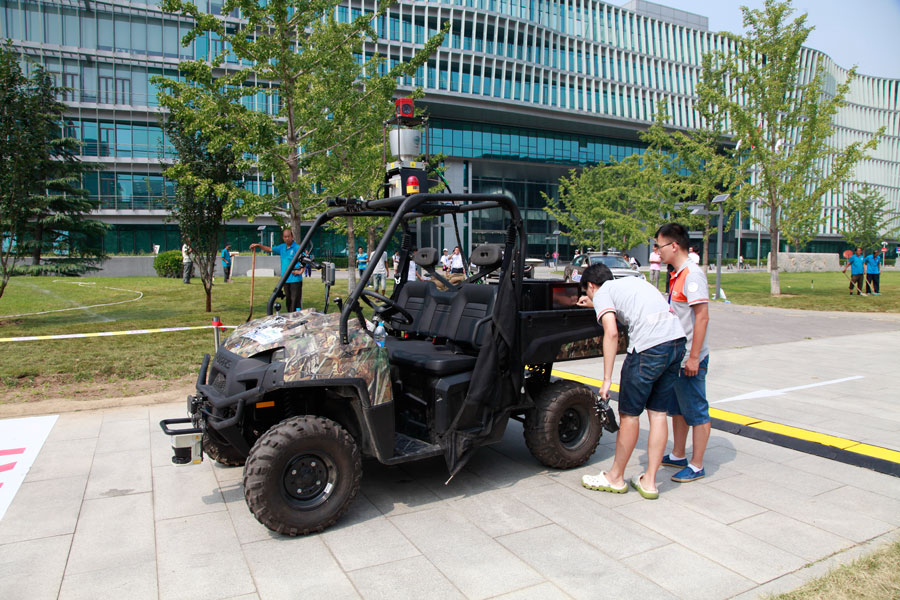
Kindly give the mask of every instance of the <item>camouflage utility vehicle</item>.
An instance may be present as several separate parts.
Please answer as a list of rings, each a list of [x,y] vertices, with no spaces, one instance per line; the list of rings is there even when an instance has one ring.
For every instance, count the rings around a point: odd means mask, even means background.
[[[523,421],[525,442],[538,461],[553,468],[569,468],[585,463],[597,447],[604,423],[590,387],[569,381],[551,381],[550,373],[554,362],[600,355],[602,332],[591,309],[577,308],[578,283],[524,278],[525,232],[516,202],[502,195],[424,194],[360,202],[340,202],[319,217],[301,242],[301,250],[327,221],[340,217],[392,217],[370,263],[339,312],[323,313],[310,309],[278,315],[276,297],[286,274],[269,301],[269,315],[239,326],[201,366],[195,394],[188,398],[188,418],[163,420],[162,429],[175,437],[175,462],[198,462],[201,450],[223,465],[244,465],[243,483],[246,503],[259,521],[274,531],[292,535],[319,531],[333,523],[347,510],[360,485],[363,458],[370,457],[389,465],[443,455],[452,476],[477,447],[501,440],[509,419]],[[454,285],[434,270],[439,252],[429,247],[412,254],[409,220],[491,208],[505,209],[509,223],[505,245],[479,246],[470,257],[478,272]],[[401,278],[390,299],[365,288],[381,255],[398,229],[401,233]],[[410,258],[432,275],[431,281],[406,281]],[[372,324],[364,318],[361,302],[375,309]],[[379,324],[387,335],[382,347],[374,339]],[[318,265],[330,285],[334,276],[329,265]],[[495,270],[500,274],[496,283],[483,283]],[[298,251],[294,262],[308,260]]]
[[[272,530],[294,536],[322,530],[343,516],[359,490],[364,457],[391,465],[443,455],[452,478],[478,447],[500,441],[510,419],[523,421],[525,442],[538,461],[553,468],[570,468],[585,463],[597,447],[604,426],[614,428],[609,411],[598,411],[590,387],[569,381],[551,381],[554,362],[600,355],[602,331],[592,310],[576,307],[580,284],[525,278],[526,234],[516,201],[504,195],[419,193],[418,181],[427,179],[415,161],[397,151],[402,160],[389,164],[385,197],[369,201],[337,199],[313,222],[268,302],[267,316],[239,326],[211,356],[204,357],[194,394],[187,398],[188,417],[161,421],[162,430],[173,436],[174,463],[200,462],[203,453],[224,465],[244,465],[243,488],[247,505],[259,521]],[[346,301],[335,299],[340,311],[328,314],[328,291],[334,282],[334,265],[319,264],[327,287],[324,312],[308,309],[280,315],[277,297],[287,278],[316,234],[329,220],[345,218],[389,218],[383,236]],[[506,215],[506,243],[476,247],[469,258],[477,270],[467,278],[449,281],[435,269],[439,252],[431,247],[412,252],[412,226],[422,220],[482,211],[499,209]],[[399,240],[399,281],[389,298],[366,289],[376,267],[392,240]],[[430,275],[430,281],[407,280],[410,259]],[[371,323],[364,316],[363,303],[373,311]]]

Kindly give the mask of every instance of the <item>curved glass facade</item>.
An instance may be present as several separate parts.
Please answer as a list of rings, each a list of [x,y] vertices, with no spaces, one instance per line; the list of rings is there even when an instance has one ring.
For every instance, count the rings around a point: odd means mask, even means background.
[[[621,7],[594,0],[400,0],[374,23],[378,37],[369,44],[393,61],[409,56],[447,21],[451,31],[435,55],[416,74],[401,81],[401,90],[421,85],[432,120],[432,151],[446,154],[456,183],[466,190],[485,189],[498,182],[521,189],[523,206],[529,205],[529,231],[534,230],[532,252],[551,245],[552,222],[532,212],[529,199],[554,188],[560,174],[570,167],[584,166],[642,151],[637,133],[649,126],[657,102],[667,104],[672,127],[688,129],[701,125],[694,104],[703,52],[727,48],[728,40],[706,29],[706,18],[638,0]],[[184,20],[163,13],[151,2],[0,0],[0,37],[9,38],[30,61],[43,64],[69,92],[63,97],[69,106],[69,126],[85,142],[85,157],[101,165],[101,172],[86,184],[103,201],[103,212],[149,224],[162,224],[159,208],[165,186],[160,176],[160,161],[172,152],[158,128],[159,110],[150,77],[160,74],[176,77],[179,59],[202,59],[222,49],[222,41],[209,34],[182,48],[179,39],[188,29]],[[847,103],[836,116],[832,143],[837,147],[868,139],[882,126],[886,133],[873,157],[857,165],[854,182],[825,197],[827,221],[820,231],[820,243],[836,239],[843,195],[863,182],[877,188],[889,201],[890,210],[900,212],[900,80],[861,75],[851,84]],[[817,50],[804,49],[801,60],[808,77],[821,64],[829,91],[846,78],[848,71]],[[348,0],[336,8],[335,17],[344,21],[375,10],[375,0]],[[251,109],[276,112],[277,96],[247,99]],[[222,3],[215,0],[195,2],[201,10],[221,11]],[[483,227],[473,221],[473,239],[492,230],[486,220]],[[239,13],[223,18],[237,25]],[[252,186],[266,190],[266,182],[255,181]]]

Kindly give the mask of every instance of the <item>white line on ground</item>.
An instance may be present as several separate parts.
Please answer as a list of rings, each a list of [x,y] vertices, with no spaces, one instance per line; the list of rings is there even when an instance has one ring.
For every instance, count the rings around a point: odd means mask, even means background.
[[[58,309],[36,312],[0,316],[0,319],[18,318],[18,317],[39,315],[60,312],[75,310],[88,310],[93,308],[117,305],[137,301],[143,298],[143,293],[139,291],[126,289],[101,286],[101,289],[106,289],[127,292],[137,294],[137,297],[119,302],[107,303]],[[95,286],[95,282],[67,282],[53,279],[52,283],[63,283],[77,285],[80,287]]]
[[[777,390],[764,389],[740,395],[727,398],[710,403],[714,404],[742,400],[779,396],[792,391],[812,388],[835,384],[860,379],[865,376],[858,376],[854,376],[810,384],[779,389]]]

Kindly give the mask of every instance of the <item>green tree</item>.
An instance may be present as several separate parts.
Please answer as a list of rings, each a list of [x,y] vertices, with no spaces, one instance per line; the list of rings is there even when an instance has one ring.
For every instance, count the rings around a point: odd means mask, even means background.
[[[187,120],[181,111],[191,111],[189,106],[170,96],[165,96],[162,103],[170,110],[169,117],[163,123],[164,130],[178,155],[177,161],[163,172],[165,176],[176,183],[174,198],[169,199],[172,218],[178,222],[184,240],[190,247],[204,288],[206,313],[212,311],[212,286],[214,269],[217,261],[220,236],[224,229],[227,207],[229,211],[243,198],[248,197],[250,193],[235,184],[242,176],[238,166],[242,163],[235,155],[233,147],[227,145],[211,150],[209,140],[198,130],[183,128]]]
[[[866,184],[857,191],[851,192],[846,195],[843,210],[842,226],[839,231],[851,248],[860,247],[868,251],[878,251],[882,242],[895,238],[900,232],[900,215],[887,212],[888,202],[883,196]]]
[[[839,151],[828,142],[833,130],[833,118],[845,103],[850,81],[855,77],[855,69],[831,91],[826,87],[823,68],[820,63],[805,84],[806,71],[800,60],[802,47],[812,28],[806,25],[806,14],[788,22],[793,10],[790,2],[766,1],[763,11],[741,7],[746,35],[725,34],[733,45],[733,52],[718,51],[706,62],[698,91],[702,103],[715,107],[728,117],[728,125],[741,145],[741,157],[753,180],[742,185],[741,197],[762,199],[772,217],[768,230],[773,244],[771,259],[771,294],[780,294],[777,241],[781,236],[793,246],[803,246],[813,237],[822,219],[821,198],[851,177],[855,164],[877,145],[880,133],[866,143],[856,142]]]
[[[339,0],[271,0],[263,4],[253,0],[226,0],[222,9],[224,15],[240,8],[243,21],[240,26],[200,11],[194,4],[180,0],[163,0],[162,10],[192,17],[196,26],[184,39],[185,44],[209,34],[221,40],[223,50],[208,61],[188,61],[180,64],[185,81],[154,79],[168,95],[190,98],[193,114],[185,115],[185,128],[197,127],[207,139],[212,152],[229,144],[238,156],[251,156],[256,169],[274,182],[276,193],[248,198],[234,211],[251,219],[265,212],[290,223],[299,235],[301,220],[324,209],[325,196],[358,197],[371,194],[383,168],[379,148],[382,122],[392,113],[391,99],[399,77],[411,77],[442,41],[442,34],[433,36],[411,59],[387,68],[385,58],[365,46],[368,40],[377,39],[371,22],[385,14],[389,3],[380,3],[376,12],[361,15],[349,23],[339,23],[334,16]],[[250,110],[241,104],[260,98],[268,98],[269,112]],[[225,66],[228,59],[246,66],[237,69]]]
[[[77,140],[65,136],[61,128],[64,105],[56,100],[60,91],[49,74],[37,66],[31,79],[23,74],[17,55],[8,44],[0,49],[0,297],[14,272],[75,274],[86,271],[104,257],[100,245],[106,225],[86,217],[97,207],[80,187],[82,173],[87,169],[77,158],[80,148]],[[51,251],[56,255],[52,261],[42,264],[44,254]],[[29,256],[33,259],[30,266],[17,265],[18,261]]]
[[[634,154],[622,160],[584,168],[580,173],[573,169],[568,176],[559,180],[559,200],[542,194],[546,204],[545,211],[555,218],[566,235],[577,244],[600,247],[603,240],[607,246],[628,249],[646,242],[673,209],[660,162],[667,158],[649,149],[644,155]]]
[[[723,115],[708,107],[696,106],[703,117],[703,126],[699,129],[688,132],[666,130],[665,125],[670,119],[664,103],[660,102],[654,121],[649,129],[641,135],[641,139],[660,155],[666,157],[659,162],[662,172],[658,175],[666,179],[665,188],[670,195],[681,203],[682,208],[674,207],[671,217],[692,229],[700,229],[703,233],[703,247],[702,264],[709,265],[709,240],[712,227],[711,217],[722,207],[723,217],[728,222],[740,200],[736,196],[723,206],[713,205],[712,200],[719,194],[734,194],[741,180],[741,167],[731,151],[725,149],[724,144],[726,140]],[[701,214],[692,214],[693,208],[699,208]]]

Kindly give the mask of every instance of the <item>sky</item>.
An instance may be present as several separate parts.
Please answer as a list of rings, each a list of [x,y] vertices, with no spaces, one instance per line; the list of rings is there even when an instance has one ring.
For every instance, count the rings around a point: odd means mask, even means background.
[[[806,42],[806,46],[827,53],[840,67],[849,68],[857,64],[859,73],[881,77],[900,78],[900,0],[793,0],[794,13],[791,18],[807,13],[807,24],[815,27]],[[741,5],[756,9],[764,8],[764,0],[650,0],[656,3],[708,17],[710,31],[729,31],[737,33],[743,33]],[[626,0],[611,0],[615,4],[624,5]]]

